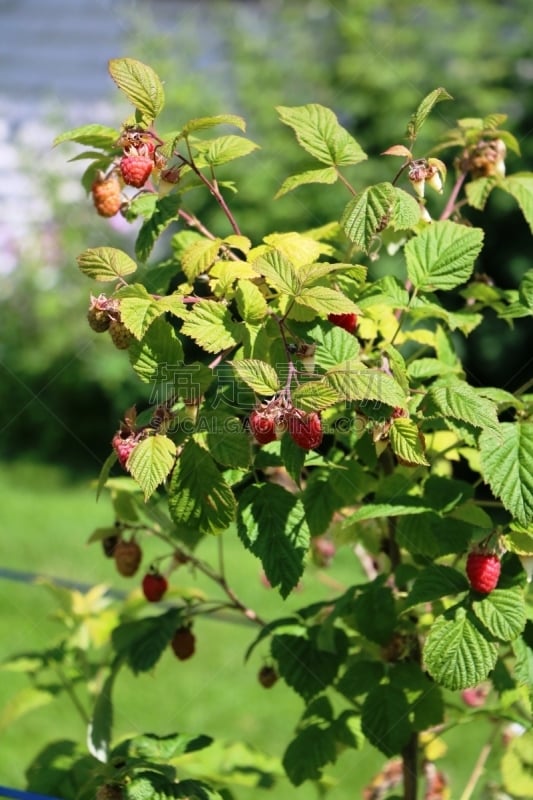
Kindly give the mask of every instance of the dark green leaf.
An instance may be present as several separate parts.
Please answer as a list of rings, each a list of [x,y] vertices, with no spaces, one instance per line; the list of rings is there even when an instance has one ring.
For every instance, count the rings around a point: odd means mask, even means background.
[[[381,685],[370,691],[365,700],[362,710],[362,731],[372,745],[389,757],[400,753],[411,737],[413,729],[409,721],[409,706],[404,692],[392,685]]]

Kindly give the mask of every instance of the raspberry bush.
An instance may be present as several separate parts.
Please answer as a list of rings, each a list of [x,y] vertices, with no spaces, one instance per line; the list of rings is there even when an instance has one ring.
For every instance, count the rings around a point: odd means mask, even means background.
[[[252,625],[247,660],[264,688],[283,681],[303,700],[301,719],[288,720],[282,768],[295,788],[310,780],[326,792],[328,766],[366,743],[383,753],[383,770],[365,790],[367,798],[471,797],[475,787],[452,787],[437,762],[439,735],[469,714],[486,715],[500,732],[508,722],[530,727],[533,672],[533,627],[526,569],[533,552],[533,434],[531,381],[512,389],[474,385],[461,365],[463,342],[489,313],[509,322],[533,314],[533,269],[526,270],[516,290],[502,290],[475,268],[483,246],[482,212],[494,191],[512,196],[533,230],[533,173],[506,170],[506,157],[519,158],[519,146],[501,114],[459,120],[426,155],[418,152],[419,132],[436,105],[453,99],[440,87],[425,97],[407,122],[406,136],[381,154],[383,182],[362,187],[357,169],[369,156],[331,110],[316,103],[275,109],[287,132],[287,147],[300,146],[308,157],[309,169],[286,178],[274,201],[304,185],[347,196],[342,217],[315,229],[273,232],[256,242],[253,230],[242,230],[231,209],[231,161],[250,156],[250,180],[261,153],[245,134],[245,120],[232,114],[177,121],[172,131],[160,130],[158,120],[165,101],[162,81],[148,65],[126,58],[110,61],[111,78],[133,106],[133,114],[117,130],[96,124],[65,132],[56,141],[81,144],[89,164],[82,180],[100,216],[119,213],[138,227],[133,254],[104,245],[81,252],[77,266],[92,283],[88,321],[97,336],[107,330],[152,398],[148,404],[133,397],[117,431],[109,431],[110,455],[99,476],[98,493],[111,499],[110,525],[90,537],[112,552],[120,572],[139,582],[143,537],[155,537],[161,546],[163,605],[152,585],[147,606],[117,618],[88,728],[92,769],[78,796],[154,797],[231,798],[234,790],[216,779],[189,778],[179,759],[201,757],[210,740],[199,732],[180,732],[161,739],[151,734],[116,743],[112,728],[112,689],[120,669],[152,670],[168,647],[181,659],[198,658],[193,619],[219,607],[201,594],[173,595],[174,570],[201,572],[224,597],[223,607]],[[196,551],[204,537],[237,537],[257,559],[268,583],[285,599],[297,587],[308,565],[328,567],[339,548],[350,548],[363,579],[277,619],[266,620],[237,596],[219,567],[202,562]],[[506,741],[499,788],[516,797],[532,797],[533,736],[528,733]],[[489,589],[470,584],[473,553],[490,551],[500,567]],[[220,210],[215,231],[189,210],[189,197],[206,191]],[[461,703],[461,694],[483,686],[482,703]],[[264,786],[275,786],[279,776],[274,768]],[[483,759],[471,768],[479,781]]]

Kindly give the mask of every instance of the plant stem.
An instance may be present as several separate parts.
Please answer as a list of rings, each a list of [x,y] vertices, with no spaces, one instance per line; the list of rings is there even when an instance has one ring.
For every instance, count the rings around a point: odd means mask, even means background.
[[[417,796],[418,778],[418,735],[415,731],[412,735],[408,743],[403,749],[401,754],[403,765],[403,785],[404,787],[403,800],[416,800]]]
[[[462,172],[458,177],[444,209],[439,218],[441,221],[449,219],[455,209],[456,200],[466,178],[466,173]]]
[[[495,739],[499,732],[499,726],[495,725],[490,735],[488,740],[481,750],[465,788],[459,800],[470,800],[477,783],[479,780],[484,770],[488,758],[492,749]]]
[[[90,716],[86,711],[78,697],[70,680],[68,680],[63,671],[59,665],[54,665],[54,669],[62,685],[72,702],[83,722],[87,726],[90,721]]]

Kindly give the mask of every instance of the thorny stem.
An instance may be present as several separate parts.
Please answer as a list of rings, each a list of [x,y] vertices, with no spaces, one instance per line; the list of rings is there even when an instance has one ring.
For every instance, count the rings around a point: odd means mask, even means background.
[[[193,158],[187,140],[187,145],[189,152],[189,157],[188,159],[180,154],[177,154],[181,161],[189,166],[208,189],[226,216],[235,234],[241,235],[240,229],[224,198],[221,193],[216,180],[210,181],[201,171],[196,165]]]

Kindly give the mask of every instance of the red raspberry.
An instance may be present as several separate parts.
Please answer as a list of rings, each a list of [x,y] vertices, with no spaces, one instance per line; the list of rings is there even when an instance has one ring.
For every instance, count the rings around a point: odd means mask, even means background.
[[[119,165],[122,177],[125,183],[136,188],[140,188],[144,186],[152,171],[154,164],[152,159],[146,156],[138,155],[124,155],[121,159]]]
[[[259,444],[266,444],[276,440],[276,424],[274,418],[259,409],[255,409],[250,413],[249,421],[250,429],[254,437]]]
[[[179,660],[187,660],[194,655],[196,641],[190,625],[184,625],[177,629],[171,641],[171,646],[174,653]]]
[[[122,467],[127,470],[127,462],[130,455],[138,443],[135,435],[125,430],[119,430],[114,436],[112,440],[112,446]]]
[[[320,415],[316,412],[304,413],[295,409],[289,419],[289,432],[294,442],[301,447],[307,450],[313,449],[319,446],[322,441],[323,433]]]
[[[311,541],[311,550],[313,562],[320,567],[328,567],[335,555],[336,551],[335,544],[329,539],[323,536],[313,537]]]
[[[142,590],[147,601],[152,602],[159,602],[166,592],[168,588],[168,583],[166,578],[161,574],[154,570],[152,570],[144,576],[142,583]]]
[[[113,555],[117,571],[122,575],[126,577],[131,577],[136,573],[140,565],[142,558],[142,551],[139,545],[133,540],[128,541],[120,540],[115,547]]]
[[[112,217],[116,215],[120,209],[122,204],[121,189],[119,179],[114,171],[107,177],[100,175],[93,183],[91,189],[93,203],[98,214],[103,217]]]
[[[328,320],[335,325],[340,327],[350,333],[354,333],[358,323],[358,316],[354,313],[344,313],[334,314],[332,313],[328,315]]]
[[[271,688],[277,681],[279,677],[274,667],[268,665],[264,665],[260,670],[258,674],[258,679],[260,684],[265,688]]]
[[[472,589],[477,592],[487,594],[494,590],[498,583],[501,570],[501,564],[497,555],[493,553],[479,552],[470,552],[467,558],[466,571]]]

